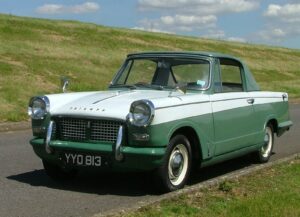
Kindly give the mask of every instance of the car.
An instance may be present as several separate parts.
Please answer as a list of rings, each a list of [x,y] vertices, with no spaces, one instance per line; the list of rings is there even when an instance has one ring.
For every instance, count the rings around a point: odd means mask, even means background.
[[[258,161],[263,163],[268,161],[272,153],[275,135],[280,136],[293,125],[289,115],[288,94],[284,92],[273,92],[261,91],[249,69],[241,60],[230,55],[208,52],[146,52],[129,54],[110,84],[107,91],[50,94],[42,96],[36,96],[30,99],[28,111],[32,121],[33,138],[30,142],[34,151],[42,160],[45,171],[49,176],[57,180],[74,178],[79,169],[94,168],[98,171],[146,171],[153,172],[153,177],[159,188],[166,192],[183,188],[189,177],[192,168],[207,166],[250,153]]]

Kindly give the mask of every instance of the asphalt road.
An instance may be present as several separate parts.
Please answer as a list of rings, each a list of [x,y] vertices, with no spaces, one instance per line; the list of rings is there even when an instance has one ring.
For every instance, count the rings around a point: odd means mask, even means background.
[[[94,214],[104,212],[118,208],[127,207],[144,201],[159,196],[152,187],[152,184],[148,174],[110,174],[106,173],[96,174],[92,172],[82,174],[74,181],[67,183],[57,183],[48,178],[45,174],[40,159],[34,155],[31,147],[28,142],[31,137],[31,131],[27,130],[23,131],[0,133],[0,217],[30,217],[51,216],[55,217],[66,216],[91,216]],[[290,131],[280,138],[276,140],[275,145],[274,154],[271,158],[272,161],[296,153],[300,153],[300,146],[299,142],[300,136],[300,105],[292,105],[290,108],[291,118],[295,124]],[[197,183],[226,173],[255,165],[247,156],[239,159],[234,160],[201,170],[199,174],[193,176],[189,184]]]

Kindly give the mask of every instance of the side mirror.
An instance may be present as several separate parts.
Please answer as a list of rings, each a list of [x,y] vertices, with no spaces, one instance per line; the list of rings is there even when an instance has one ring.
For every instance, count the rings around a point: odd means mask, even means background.
[[[61,83],[62,91],[64,94],[67,90],[68,85],[69,87],[69,78],[63,76],[62,78],[61,76]]]

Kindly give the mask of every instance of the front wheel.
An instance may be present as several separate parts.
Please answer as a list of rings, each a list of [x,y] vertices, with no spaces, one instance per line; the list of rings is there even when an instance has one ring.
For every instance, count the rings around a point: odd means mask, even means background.
[[[53,179],[57,181],[61,181],[68,180],[72,179],[76,177],[78,171],[75,169],[69,169],[63,168],[57,165],[51,163],[47,161],[43,160],[43,164],[46,174]]]
[[[185,136],[181,135],[177,135],[171,139],[168,147],[167,148],[166,155],[162,167],[158,168],[156,172],[155,176],[159,189],[165,192],[173,191],[178,189],[183,188],[186,183],[190,173],[192,160],[191,159],[191,149],[190,144],[188,140]]]
[[[270,124],[268,124],[265,128],[264,144],[263,145],[257,152],[256,155],[257,160],[261,163],[263,163],[268,162],[270,157],[272,154],[272,152],[274,144],[274,133],[273,126]]]

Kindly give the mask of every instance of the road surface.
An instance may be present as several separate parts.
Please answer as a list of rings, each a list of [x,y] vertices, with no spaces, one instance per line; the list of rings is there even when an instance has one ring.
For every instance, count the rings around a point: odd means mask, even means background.
[[[51,217],[70,216],[74,217],[79,216],[91,216],[95,214],[112,210],[116,208],[129,207],[133,205],[158,196],[155,192],[148,174],[112,174],[106,173],[96,174],[91,172],[82,174],[74,181],[67,183],[57,183],[48,178],[43,171],[41,160],[34,153],[28,142],[31,137],[31,130],[1,133],[0,134],[0,217],[34,217],[47,216]],[[271,158],[272,161],[296,153],[300,153],[300,105],[291,105],[290,109],[291,117],[294,124],[290,131],[282,137],[277,139],[275,143],[274,154]],[[194,175],[190,182],[192,184],[213,178],[235,170],[253,166],[253,162],[246,157],[244,157],[201,170],[201,173]]]

